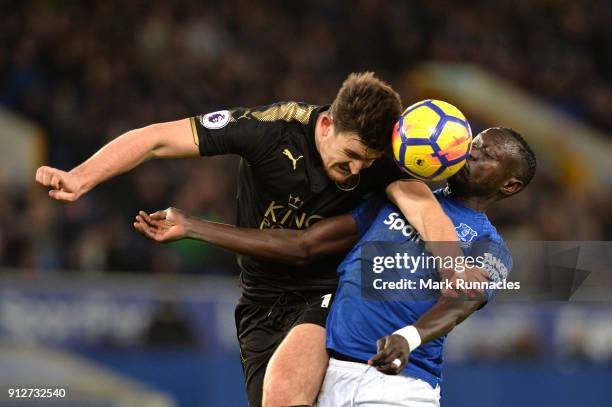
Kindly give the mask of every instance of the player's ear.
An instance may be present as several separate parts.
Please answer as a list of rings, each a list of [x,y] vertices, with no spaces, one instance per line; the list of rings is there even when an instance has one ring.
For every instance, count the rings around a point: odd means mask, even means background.
[[[523,188],[524,184],[522,181],[514,177],[512,177],[505,181],[503,185],[501,186],[500,190],[501,194],[507,197],[517,193]]]
[[[333,120],[331,116],[328,112],[323,112],[321,115],[321,122],[320,120],[321,129],[323,130],[322,134],[325,136],[332,135],[333,133]]]

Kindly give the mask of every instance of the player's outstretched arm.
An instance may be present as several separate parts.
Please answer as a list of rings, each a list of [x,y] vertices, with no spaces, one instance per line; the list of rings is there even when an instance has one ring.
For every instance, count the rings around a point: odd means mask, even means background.
[[[321,220],[305,230],[279,229],[264,229],[244,228],[208,221],[200,218],[188,216],[174,207],[148,215],[144,210],[139,212],[133,225],[141,233],[147,237],[158,242],[167,242],[185,238],[200,240],[240,254],[261,259],[297,265],[305,265],[325,256],[347,252],[356,242],[358,238],[356,222],[350,214],[342,215]]]
[[[48,166],[41,166],[36,173],[36,181],[42,185],[51,188],[49,195],[55,199],[65,201],[74,201],[100,183],[121,173],[128,171],[145,161],[154,158],[168,158],[194,156],[199,154],[199,147],[195,144],[189,119],[183,119],[177,121],[155,124],[142,128],[129,131],[118,137],[107,144],[86,161],[68,172]]]
[[[376,367],[380,371],[387,374],[399,374],[408,363],[409,354],[422,344],[447,334],[456,326],[462,322],[484,303],[478,300],[466,301],[441,297],[435,305],[418,319],[414,324],[401,329],[392,334],[378,340],[377,345],[378,353],[367,362]]]

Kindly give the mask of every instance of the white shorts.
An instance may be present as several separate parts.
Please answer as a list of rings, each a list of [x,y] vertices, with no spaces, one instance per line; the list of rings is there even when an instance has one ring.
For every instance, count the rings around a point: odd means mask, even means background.
[[[366,364],[342,361],[331,358],[317,402],[317,407],[387,406],[426,407],[440,407],[440,386],[433,388],[426,382],[416,378],[400,375],[387,375]]]

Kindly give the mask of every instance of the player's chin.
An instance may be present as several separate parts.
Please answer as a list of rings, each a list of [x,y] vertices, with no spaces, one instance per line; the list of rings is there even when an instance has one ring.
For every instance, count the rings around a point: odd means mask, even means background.
[[[450,177],[448,181],[449,183],[464,184],[468,183],[469,177],[470,177],[470,173],[468,169],[465,165],[464,167],[460,169],[457,173]]]
[[[341,183],[348,181],[351,178],[352,174],[337,167],[332,167],[327,173],[329,178],[333,181]]]
[[[469,173],[463,171],[459,171],[459,172],[449,178],[447,182],[453,192],[463,192],[470,191],[471,187],[470,176],[469,178]]]

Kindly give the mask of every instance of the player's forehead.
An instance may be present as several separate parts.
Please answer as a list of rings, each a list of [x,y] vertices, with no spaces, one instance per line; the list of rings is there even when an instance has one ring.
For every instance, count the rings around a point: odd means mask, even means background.
[[[346,154],[358,156],[352,158],[360,158],[366,160],[372,160],[380,158],[382,156],[382,152],[373,149],[366,146],[360,138],[356,133],[350,132],[352,133],[342,133],[342,143],[341,147]]]
[[[510,166],[516,165],[520,158],[518,154],[516,143],[512,139],[508,137],[504,130],[499,128],[490,128],[478,134],[472,143],[479,143],[475,146],[482,148],[486,148],[486,150],[492,152],[494,157],[499,161]]]
[[[495,128],[490,128],[481,132],[475,137],[473,141],[473,145],[482,147],[493,148],[503,148],[504,145],[507,144],[506,139],[501,131]]]

